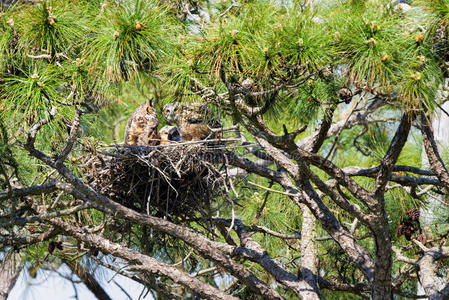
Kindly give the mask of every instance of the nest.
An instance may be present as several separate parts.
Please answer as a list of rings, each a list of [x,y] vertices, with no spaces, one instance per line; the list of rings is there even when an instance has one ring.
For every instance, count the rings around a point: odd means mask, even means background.
[[[223,188],[226,183],[223,170],[226,152],[223,147],[204,142],[193,144],[175,144],[155,146],[116,146],[115,152],[101,152],[89,165],[89,183],[100,192],[115,201],[142,213],[167,218],[174,222],[182,222],[195,219],[202,216],[210,216],[219,206],[216,200],[223,195]]]

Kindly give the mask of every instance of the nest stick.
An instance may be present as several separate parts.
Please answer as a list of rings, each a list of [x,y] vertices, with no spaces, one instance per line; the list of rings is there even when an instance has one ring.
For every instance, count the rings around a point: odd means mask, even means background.
[[[146,206],[147,211],[147,215],[150,215],[150,209],[151,195],[153,191],[154,177],[155,173],[154,175],[154,170],[151,170],[151,179],[152,177],[151,181],[150,190],[148,194],[147,201],[147,208]]]

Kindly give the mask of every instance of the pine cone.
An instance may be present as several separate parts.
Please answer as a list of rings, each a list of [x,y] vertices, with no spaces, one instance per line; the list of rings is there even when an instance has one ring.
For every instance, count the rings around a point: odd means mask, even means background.
[[[407,212],[408,217],[413,221],[418,221],[420,216],[420,212],[418,208],[411,208],[413,209],[409,209]]]
[[[341,88],[339,92],[339,98],[345,102],[347,104],[349,104],[351,102],[353,95],[350,89],[346,88]]]
[[[408,224],[399,224],[397,232],[399,237],[403,234],[408,241],[412,239],[411,238],[413,234],[416,230],[414,227]]]
[[[48,249],[47,249],[49,254],[53,254],[54,251],[56,247],[56,243],[54,241],[50,241],[48,245]]]
[[[248,90],[251,90],[254,85],[254,80],[250,78],[246,78],[242,83],[242,87]]]

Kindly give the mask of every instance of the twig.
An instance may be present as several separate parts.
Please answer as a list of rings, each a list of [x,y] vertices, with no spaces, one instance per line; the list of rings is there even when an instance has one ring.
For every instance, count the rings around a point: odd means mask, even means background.
[[[359,104],[362,98],[360,98],[356,103],[347,117],[341,129],[339,130],[334,139],[334,141],[329,151],[324,160],[328,160],[328,159],[332,153],[344,128],[345,128],[347,123]]]
[[[17,218],[7,222],[0,223],[0,228],[2,227],[6,227],[16,225],[25,225],[25,224],[34,222],[39,221],[47,220],[56,217],[61,216],[68,215],[72,214],[81,210],[87,209],[92,207],[90,203],[86,202],[86,203],[68,209],[37,215],[24,218]]]
[[[71,126],[70,131],[69,137],[65,146],[58,157],[56,163],[61,163],[64,161],[71,151],[74,144],[77,138],[77,136],[79,129],[81,118],[82,112],[78,109],[80,108],[75,108],[75,116]]]
[[[28,151],[33,152],[35,151],[34,146],[35,141],[37,133],[41,128],[43,126],[50,122],[54,117],[56,113],[56,108],[52,107],[47,118],[37,121],[31,128],[28,133],[27,141],[25,145],[24,146]]]
[[[133,299],[125,289],[119,284],[114,280],[113,283],[118,286],[123,293],[131,300],[133,300]]]
[[[240,6],[233,0],[232,0],[232,4],[224,11],[220,14],[219,15],[218,17],[221,18],[227,14],[231,9],[235,7],[235,8],[239,8]]]
[[[259,207],[256,213],[255,219],[258,220],[261,216],[261,214],[266,204],[270,191],[268,190],[267,190],[265,194],[264,200],[261,206],[262,207]],[[269,185],[268,188],[269,189],[273,186],[274,182],[275,181],[271,180]]]
[[[287,193],[289,192],[284,192],[276,190],[269,188],[263,186],[250,181],[247,182],[252,185],[263,189],[271,192],[280,194],[292,197],[294,197],[298,196],[297,194]]]
[[[198,271],[198,272],[192,275],[194,277],[203,275],[207,273],[209,273],[217,270],[217,267],[212,267],[207,269],[206,269]]]

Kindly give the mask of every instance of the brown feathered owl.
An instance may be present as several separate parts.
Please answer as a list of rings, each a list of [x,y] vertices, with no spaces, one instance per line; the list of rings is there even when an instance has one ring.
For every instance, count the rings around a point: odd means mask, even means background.
[[[133,113],[129,119],[126,126],[124,143],[128,145],[155,145],[159,144],[160,136],[159,138],[158,128],[159,122],[156,111],[149,102],[147,102],[140,105]]]
[[[202,140],[207,138],[211,133],[208,125],[205,119],[207,112],[207,106],[200,103],[186,103],[174,102],[165,105],[163,109],[163,116],[168,122],[176,124],[181,134],[181,140],[183,141]]]

